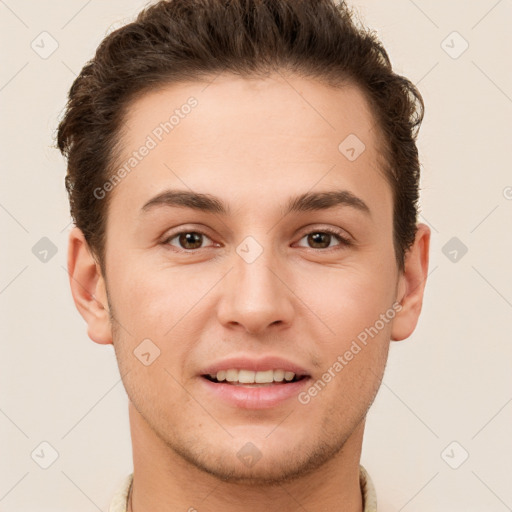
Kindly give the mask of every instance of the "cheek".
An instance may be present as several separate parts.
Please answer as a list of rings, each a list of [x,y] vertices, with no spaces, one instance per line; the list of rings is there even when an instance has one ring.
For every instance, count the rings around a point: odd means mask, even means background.
[[[326,273],[322,276],[315,276],[313,289],[310,285],[303,287],[305,300],[307,304],[329,328],[331,335],[341,342],[355,337],[366,328],[371,326],[392,307],[394,284],[390,278],[390,272],[378,274],[371,269],[352,268],[348,269],[338,269]],[[310,275],[305,282],[311,283]]]
[[[197,274],[186,268],[160,268],[149,265],[133,264],[126,262],[122,267],[118,266],[112,274],[109,293],[116,309],[120,322],[125,322],[128,330],[141,334],[148,337],[152,336],[161,338],[167,334],[180,319],[184,317],[191,308],[196,305],[209,286],[206,279],[198,279]]]
[[[360,417],[373,400],[380,385],[388,354],[392,322],[395,311],[388,302],[390,297],[388,290],[364,286],[361,281],[357,281],[358,286],[353,289],[347,282],[343,290],[338,292],[330,303],[329,310],[325,316],[325,322],[334,333],[320,339],[316,346],[321,364],[315,388],[311,390],[312,395],[322,394],[316,406],[322,408],[333,406],[342,416],[347,414],[352,417]],[[328,390],[323,392],[324,387]]]
[[[117,322],[123,327],[116,327],[115,338],[116,351],[125,371],[130,370],[130,381],[135,382],[152,382],[154,386],[177,386],[176,382],[170,377],[169,373],[180,381],[190,356],[189,352],[200,337],[206,321],[211,319],[212,311],[208,309],[205,293],[217,282],[221,275],[216,272],[211,275],[200,276],[191,266],[179,268],[161,268],[149,265],[137,265],[133,262],[126,262],[122,267],[118,266],[112,274],[109,291]],[[137,359],[137,355],[153,360],[147,368]],[[142,356],[148,352],[149,356]]]
[[[373,399],[379,387],[387,358],[392,322],[396,312],[392,307],[393,299],[391,281],[385,274],[376,274],[370,269],[344,269],[319,282],[315,281],[317,285],[323,284],[323,293],[315,292],[309,298],[315,301],[311,306],[312,310],[322,312],[318,315],[329,328],[328,335],[317,338],[315,349],[321,362],[316,388],[306,391],[308,395],[321,396],[314,407],[334,407],[341,414],[351,414],[358,417]],[[362,398],[362,403],[354,399],[358,396]]]

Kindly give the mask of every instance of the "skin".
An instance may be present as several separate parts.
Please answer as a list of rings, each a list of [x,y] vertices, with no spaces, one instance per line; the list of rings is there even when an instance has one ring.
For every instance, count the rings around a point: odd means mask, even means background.
[[[127,127],[121,138],[125,161],[156,126],[194,95],[199,104],[113,189],[106,227],[105,277],[77,227],[70,234],[68,261],[71,287],[76,306],[88,324],[88,336],[100,345],[113,343],[128,398],[134,462],[133,508],[136,512],[174,510],[246,511],[339,510],[361,512],[362,501],[358,478],[365,417],[381,383],[391,340],[402,340],[412,335],[420,314],[428,268],[430,229],[419,223],[416,239],[406,258],[405,273],[398,272],[392,240],[392,191],[380,168],[381,139],[366,99],[355,85],[334,89],[313,80],[279,73],[264,79],[244,79],[223,74],[210,83],[172,84],[137,98],[125,119]],[[208,364],[233,355],[279,355],[301,365],[316,382],[359,335],[399,301],[402,310],[306,405],[293,397],[270,409],[253,410],[230,406],[206,391],[199,373]],[[306,192],[338,190],[348,190],[368,204],[370,215],[346,205],[326,210],[282,214],[289,198]],[[142,213],[142,206],[167,188],[206,193],[225,201],[232,212],[228,215],[160,205]],[[366,149],[355,161],[349,161],[337,147],[351,132],[364,142]],[[248,235],[261,245],[263,253],[249,265],[235,250]],[[147,367],[132,352],[148,337],[160,349],[160,355]],[[241,462],[236,453],[249,441],[257,447],[262,458],[250,468]],[[308,235],[328,228],[338,229],[354,243],[347,246],[328,235],[317,244]],[[183,232],[204,232],[195,246],[174,235]]]

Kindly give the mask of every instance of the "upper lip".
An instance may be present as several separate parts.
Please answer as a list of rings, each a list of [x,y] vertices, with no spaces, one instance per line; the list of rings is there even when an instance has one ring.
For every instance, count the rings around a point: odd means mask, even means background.
[[[242,369],[255,371],[260,371],[275,370],[279,369],[295,373],[296,376],[309,376],[308,372],[300,366],[288,360],[278,356],[253,357],[243,356],[237,356],[220,360],[211,364],[203,369],[200,373],[203,375],[216,374],[218,371],[232,369]]]

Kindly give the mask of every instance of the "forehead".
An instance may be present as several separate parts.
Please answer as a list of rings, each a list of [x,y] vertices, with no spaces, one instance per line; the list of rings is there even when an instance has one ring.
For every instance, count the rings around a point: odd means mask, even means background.
[[[169,84],[144,94],[129,106],[121,136],[121,152],[116,167],[124,166],[129,171],[113,193],[121,198],[130,200],[140,208],[151,196],[159,193],[166,187],[188,189],[224,197],[227,191],[240,207],[257,194],[264,203],[281,200],[317,187],[321,189],[343,187],[366,197],[369,202],[379,198],[389,199],[390,191],[382,171],[380,135],[372,112],[362,92],[354,85],[332,88],[315,80],[289,75],[276,74],[263,79],[249,79],[222,74],[207,81]],[[132,156],[144,147],[150,147],[142,158]],[[131,158],[133,166],[126,165]]]

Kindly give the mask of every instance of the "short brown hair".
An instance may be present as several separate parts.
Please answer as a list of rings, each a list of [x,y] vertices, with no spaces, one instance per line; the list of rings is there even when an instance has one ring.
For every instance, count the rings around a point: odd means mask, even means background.
[[[383,150],[383,171],[393,191],[393,239],[398,269],[403,271],[405,254],[415,240],[420,169],[416,144],[416,136],[424,114],[423,100],[418,90],[408,79],[393,72],[388,54],[373,31],[358,25],[354,14],[345,3],[332,0],[163,0],[142,10],[134,21],[110,33],[100,44],[93,59],[86,64],[70,89],[65,114],[58,127],[57,146],[69,161],[65,181],[70,200],[71,214],[103,268],[105,227],[109,196],[99,200],[92,191],[102,186],[113,172],[123,118],[134,99],[158,86],[185,80],[200,80],[224,71],[247,77],[258,77],[279,69],[320,80],[329,85],[352,83],[360,88],[371,106],[385,146]]]

